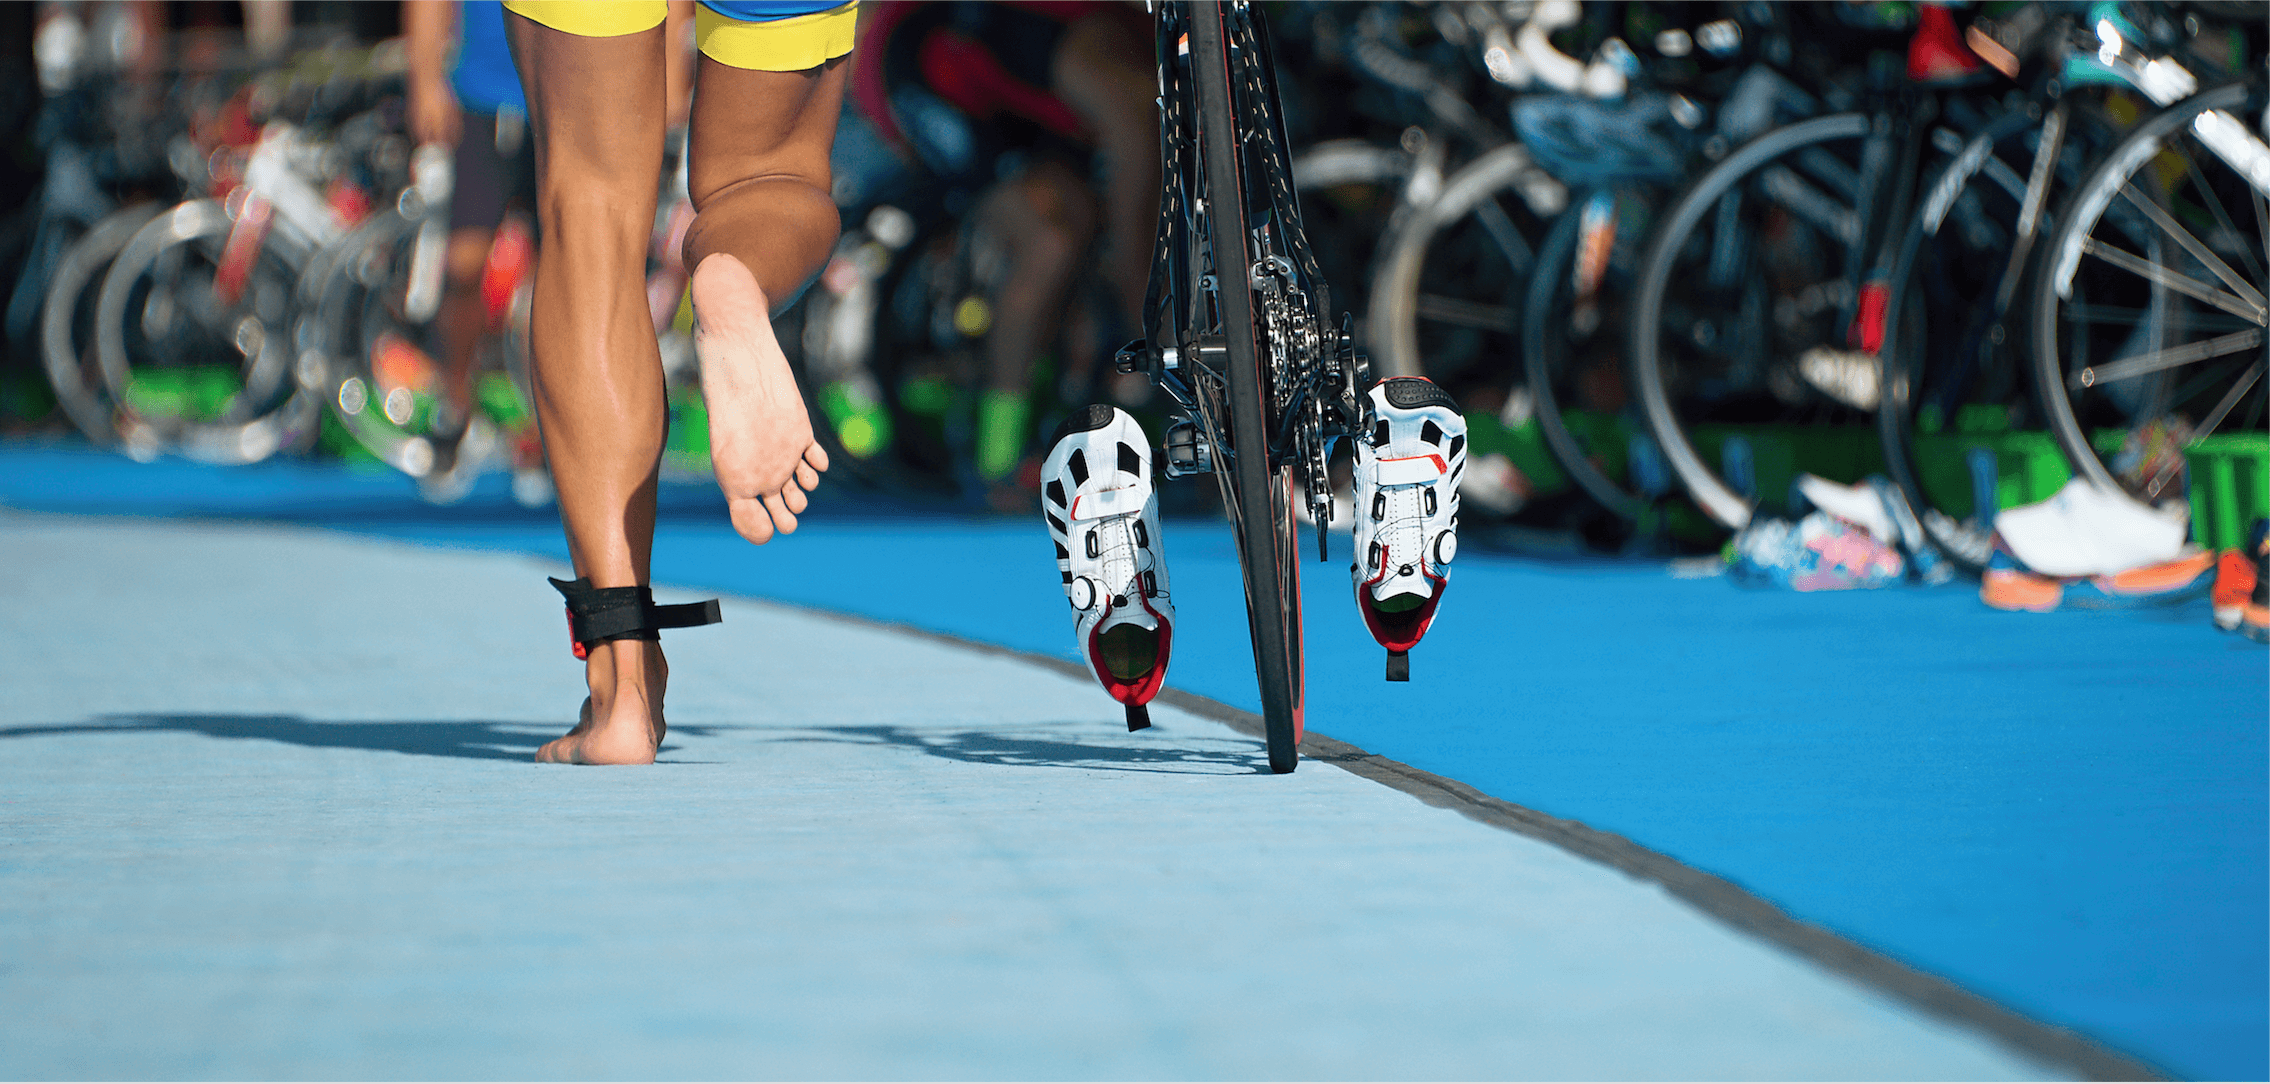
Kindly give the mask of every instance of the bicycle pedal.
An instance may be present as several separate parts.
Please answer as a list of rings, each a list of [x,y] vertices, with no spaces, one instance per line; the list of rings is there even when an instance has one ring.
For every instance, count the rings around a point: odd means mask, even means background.
[[[1132,733],[1148,728],[1152,725],[1146,705],[1140,704],[1129,704],[1124,706],[1128,731]]]
[[[1392,682],[1408,682],[1410,670],[1407,652],[1391,652],[1387,656],[1385,680]]]
[[[1181,419],[1168,426],[1162,442],[1165,474],[1171,479],[1212,473],[1214,469],[1211,445],[1197,424],[1189,419]]]

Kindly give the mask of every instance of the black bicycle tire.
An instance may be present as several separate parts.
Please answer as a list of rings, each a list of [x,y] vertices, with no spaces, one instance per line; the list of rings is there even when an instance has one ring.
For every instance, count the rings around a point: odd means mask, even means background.
[[[91,343],[75,342],[77,309],[87,291],[99,289],[104,273],[134,235],[160,208],[154,204],[141,204],[111,212],[65,249],[48,284],[41,312],[41,354],[50,385],[67,416],[98,446],[110,446],[120,442],[107,397],[87,383],[85,368]]]
[[[1949,535],[1955,517],[1937,508],[1924,485],[1913,433],[1917,367],[1929,342],[1927,334],[1912,350],[1909,345],[1931,316],[1926,306],[1909,307],[1919,272],[1915,265],[1927,237],[1936,234],[1954,200],[1926,198],[1918,202],[1902,235],[1903,239],[1890,276],[1881,356],[1883,369],[1877,424],[1888,476],[1918,516],[1918,525],[1933,548],[1961,571],[1975,577],[1986,571],[1980,552],[1986,540]],[[2029,291],[2045,247],[2039,242],[2056,218],[2045,205],[2036,243],[2020,269],[2019,294],[2011,300],[2013,312]],[[1966,184],[1985,170],[1992,151],[1973,161],[1957,155],[1929,187]],[[2040,114],[2014,114],[1986,131],[1993,133],[1990,148],[2044,124],[2047,111]],[[2069,110],[2065,140],[2073,139],[2073,126],[2083,121]],[[1926,514],[1937,509],[1943,519]],[[2025,388],[2031,394],[2030,373]],[[2006,312],[2005,325],[2014,322]]]
[[[1563,419],[1549,364],[1545,336],[1547,328],[1568,315],[1552,311],[1560,284],[1570,281],[1565,269],[1573,259],[1585,200],[1573,197],[1568,208],[1557,217],[1539,246],[1522,316],[1523,370],[1541,433],[1560,468],[1596,503],[1627,520],[1636,520],[1648,504],[1645,497],[1618,485],[1588,457]]]
[[[2063,357],[2058,347],[2059,304],[2058,281],[2076,273],[2080,239],[2092,231],[2117,193],[2119,179],[2140,168],[2159,151],[2161,141],[2205,112],[2242,107],[2264,87],[2256,77],[2211,88],[2177,102],[2137,124],[2084,177],[2059,215],[2059,222],[2043,246],[2043,258],[2051,261],[2036,278],[2033,291],[2034,325],[2032,377],[2049,429],[2074,474],[2109,492],[2121,489],[2082,429],[2067,392]]]
[[[1853,112],[1806,119],[1758,135],[1688,185],[1680,194],[1653,235],[1637,273],[1627,333],[1633,390],[1665,461],[1696,505],[1721,526],[1738,531],[1747,525],[1755,506],[1734,491],[1703,461],[1669,401],[1656,337],[1670,271],[1688,236],[1724,191],[1767,161],[1807,144],[1867,136],[1873,120],[1869,114]]]
[[[1267,396],[1247,268],[1245,199],[1218,199],[1220,193],[1244,193],[1241,143],[1236,136],[1223,8],[1219,3],[1192,3],[1189,40],[1197,108],[1192,115],[1204,160],[1209,238],[1215,257],[1218,309],[1226,346],[1230,413],[1229,436],[1239,447],[1233,449],[1230,482],[1238,508],[1233,514],[1262,706],[1270,770],[1282,774],[1296,769],[1304,708],[1298,560],[1287,560],[1297,542],[1290,504],[1291,465],[1274,466],[1270,452]],[[1266,529],[1256,530],[1252,513],[1265,503]]]

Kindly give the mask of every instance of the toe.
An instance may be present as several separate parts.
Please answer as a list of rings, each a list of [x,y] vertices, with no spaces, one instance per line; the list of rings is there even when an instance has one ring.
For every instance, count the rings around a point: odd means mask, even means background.
[[[815,490],[819,482],[819,474],[809,464],[799,463],[794,471],[794,479],[797,485],[806,491]]]
[[[753,544],[762,545],[770,541],[775,533],[771,516],[758,500],[751,498],[733,499],[729,504],[731,520],[736,531]]]
[[[781,534],[793,534],[797,528],[798,524],[796,515],[788,506],[785,496],[775,495],[765,499],[764,506],[775,526]]]
[[[804,454],[804,460],[814,469],[818,471],[826,471],[829,467],[829,458],[827,452],[816,440],[808,446]]]
[[[805,512],[809,505],[809,501],[804,490],[796,485],[789,485],[782,490],[781,497],[789,512],[800,515]]]

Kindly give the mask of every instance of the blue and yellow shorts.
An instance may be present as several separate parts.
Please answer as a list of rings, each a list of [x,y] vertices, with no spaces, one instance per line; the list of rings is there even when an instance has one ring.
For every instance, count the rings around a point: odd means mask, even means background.
[[[696,5],[695,35],[701,53],[720,63],[747,70],[803,71],[852,52],[858,0],[704,0]],[[505,8],[552,29],[585,37],[612,37],[649,30],[665,22],[668,0],[505,0]]]

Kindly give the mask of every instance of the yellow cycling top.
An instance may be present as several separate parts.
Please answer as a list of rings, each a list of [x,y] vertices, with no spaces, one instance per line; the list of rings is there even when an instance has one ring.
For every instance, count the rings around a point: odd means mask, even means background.
[[[749,70],[800,72],[851,52],[857,20],[857,0],[833,3],[804,0],[707,0],[696,5],[695,34],[701,53],[722,64]],[[612,37],[649,30],[665,22],[668,0],[504,0],[506,9],[552,29],[585,37]]]

